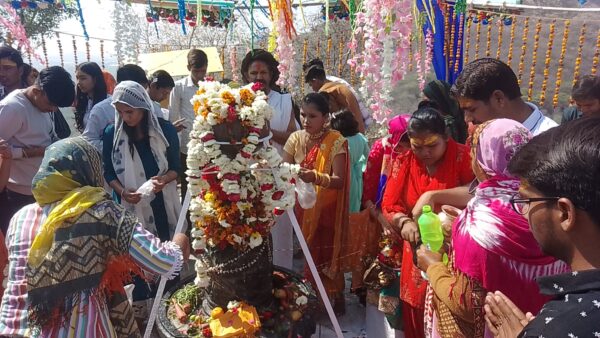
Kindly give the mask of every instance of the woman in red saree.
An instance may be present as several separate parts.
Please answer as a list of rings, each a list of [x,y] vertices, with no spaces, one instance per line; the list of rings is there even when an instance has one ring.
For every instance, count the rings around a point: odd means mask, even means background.
[[[328,129],[329,111],[327,99],[323,95],[316,93],[311,93],[304,97],[301,114],[304,129],[291,134],[284,147],[283,160],[287,162],[300,164],[302,168],[299,177],[305,182],[314,184],[317,197],[315,205],[311,208],[305,210],[297,206],[295,212],[310,250],[313,259],[316,265],[330,300],[334,302],[334,309],[339,315],[345,311],[342,292],[344,288],[343,272],[341,268],[342,246],[345,240],[344,230],[348,227],[349,193],[349,165],[346,139],[339,132]],[[307,266],[304,273],[312,280]]]
[[[424,338],[424,306],[427,283],[421,276],[420,270],[414,265],[413,250],[420,241],[420,237],[416,220],[412,219],[411,211],[420,196],[427,191],[445,189],[466,185],[475,178],[471,168],[471,160],[469,148],[456,142],[448,136],[443,118],[437,110],[426,107],[416,111],[409,120],[408,133],[411,145],[411,151],[404,153],[394,161],[391,177],[387,185],[382,203],[382,210],[386,218],[401,231],[404,242],[404,247],[400,280],[400,297],[403,302],[403,317],[405,338]],[[436,211],[441,206],[433,206]]]

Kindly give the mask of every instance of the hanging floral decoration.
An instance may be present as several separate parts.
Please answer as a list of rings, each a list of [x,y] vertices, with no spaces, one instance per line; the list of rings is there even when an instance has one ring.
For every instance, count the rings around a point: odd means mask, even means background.
[[[60,34],[57,32],[56,31],[56,36],[59,53],[60,60],[61,66],[62,67],[64,68],[64,56],[63,52],[62,43],[60,38]]]
[[[271,15],[275,29],[275,31],[271,33],[276,35],[276,47],[275,51],[279,61],[278,69],[280,74],[277,84],[283,88],[294,88],[296,84],[296,80],[298,72],[295,61],[295,51],[292,38],[297,34],[293,23],[291,5],[291,0],[277,0],[270,2]]]
[[[598,66],[600,62],[600,29],[597,36],[596,45],[596,46],[592,61],[592,65],[591,74],[595,76],[596,75],[598,70]]]
[[[533,90],[535,79],[536,71],[535,71],[537,63],[540,35],[541,30],[542,26],[542,20],[538,19],[536,23],[534,37],[534,45],[533,49],[531,66],[530,71],[530,78],[528,84],[527,100],[531,102],[533,95]]]
[[[519,61],[518,70],[518,81],[519,85],[521,85],[523,77],[525,64],[525,59],[527,48],[528,42],[527,44],[528,39],[529,27],[529,17],[526,17],[524,22],[524,26],[522,38],[523,40],[521,48],[521,53]]]
[[[358,44],[357,39],[362,35],[365,39],[363,52],[356,55],[348,61],[349,65],[357,71],[363,79],[361,90],[363,97],[370,97],[368,102],[373,112],[373,118],[379,122],[383,122],[394,113],[388,105],[391,99],[390,91],[396,83],[404,78],[408,67],[407,61],[411,42],[411,33],[413,26],[412,0],[404,0],[389,1],[383,0],[366,0],[362,3],[364,11],[356,14],[356,28],[352,39],[348,47],[352,50],[357,48]],[[424,80],[424,74],[420,77]],[[419,58],[415,54],[415,59]],[[369,95],[365,95],[368,91]]]
[[[113,23],[115,30],[115,48],[119,65],[126,63],[137,63],[138,53],[139,49],[135,47],[138,46],[140,41],[140,34],[138,33],[140,30],[138,17],[129,4],[128,4],[123,1],[115,1],[115,6]]]
[[[44,64],[44,60],[37,54],[35,50],[32,46],[24,27],[21,22],[20,18],[13,7],[8,3],[3,3],[2,6],[3,12],[0,16],[0,24],[12,35],[13,41],[17,42],[16,48],[19,49],[24,48],[24,52],[25,51],[36,58],[40,63]]]
[[[283,163],[276,149],[266,144],[265,140],[260,139],[261,132],[272,113],[261,84],[257,83],[234,89],[216,82],[201,82],[197,93],[192,100],[196,114],[190,142],[187,162],[189,187],[192,197],[190,206],[191,220],[195,225],[191,233],[193,240],[192,245],[195,252],[200,253],[205,249],[222,250],[230,246],[242,251],[260,246],[274,222],[274,215],[280,215],[295,204],[295,194],[292,181],[300,167]],[[248,134],[240,141],[218,142],[214,130],[217,125],[240,122]],[[222,144],[230,144],[239,145],[240,149],[233,159],[221,151]],[[198,271],[199,284],[206,285],[206,271]]]
[[[564,61],[567,49],[567,45],[569,36],[569,30],[571,22],[570,20],[565,20],[564,25],[563,36],[561,46],[561,50],[558,62],[558,66],[556,74],[556,83],[553,98],[553,108],[558,107],[559,99],[559,95],[562,82],[562,75],[564,68]]]
[[[543,79],[542,84],[539,100],[539,105],[542,106],[544,105],[546,97],[547,86],[550,73],[550,67],[552,51],[554,42],[556,21],[553,20],[549,28],[549,34],[547,48],[544,63]]]
[[[574,86],[579,77],[581,69],[582,58],[583,54],[583,50],[585,43],[586,35],[586,31],[587,27],[586,23],[583,23],[581,27],[579,36],[578,41],[578,47],[573,74],[572,86]]]

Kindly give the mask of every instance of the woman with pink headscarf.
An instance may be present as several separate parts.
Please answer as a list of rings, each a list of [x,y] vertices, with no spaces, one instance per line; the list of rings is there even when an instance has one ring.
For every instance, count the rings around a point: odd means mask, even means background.
[[[508,163],[515,153],[532,138],[529,131],[516,121],[507,119],[496,119],[478,126],[473,135],[471,153],[473,170],[479,183],[467,207],[453,224],[448,267],[443,263],[441,254],[430,251],[423,246],[417,251],[418,265],[428,276],[429,282],[425,311],[425,337],[492,337],[491,332],[486,328],[483,309],[485,297],[488,291],[500,290],[516,303],[519,308],[536,314],[547,299],[539,293],[535,278],[541,276],[560,273],[566,270],[564,263],[543,254],[529,228],[527,219],[513,210],[510,200],[518,191],[521,182],[507,171]]]

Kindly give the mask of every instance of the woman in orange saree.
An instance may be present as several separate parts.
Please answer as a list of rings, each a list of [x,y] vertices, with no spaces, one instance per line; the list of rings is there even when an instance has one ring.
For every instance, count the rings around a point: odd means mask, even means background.
[[[285,162],[300,164],[302,168],[299,177],[305,182],[314,184],[317,198],[314,207],[305,210],[297,206],[295,212],[315,263],[319,271],[319,275],[324,284],[329,299],[334,302],[334,308],[338,314],[344,312],[343,294],[344,283],[341,259],[344,255],[342,248],[346,236],[344,232],[348,225],[349,195],[349,166],[347,146],[347,141],[339,132],[328,129],[329,113],[327,98],[317,93],[311,93],[304,97],[301,114],[304,129],[293,133],[285,144],[283,158]],[[305,274],[312,280],[308,268],[305,268]]]
[[[387,185],[382,203],[382,210],[386,218],[400,231],[404,240],[402,263],[400,278],[400,297],[403,303],[402,308],[405,338],[424,338],[424,312],[427,283],[421,276],[420,270],[414,265],[413,248],[421,241],[416,221],[412,219],[411,211],[421,195],[430,190],[446,189],[466,185],[474,179],[469,148],[458,143],[449,137],[441,114],[435,109],[425,107],[416,111],[409,120],[408,133],[412,150],[397,157],[393,165],[392,174]],[[439,211],[439,206],[431,206]]]

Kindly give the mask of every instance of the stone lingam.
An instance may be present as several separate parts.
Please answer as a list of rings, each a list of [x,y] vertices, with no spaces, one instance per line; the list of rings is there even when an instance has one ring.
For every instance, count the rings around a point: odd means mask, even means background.
[[[269,143],[270,134],[268,123],[272,113],[260,84],[252,84],[236,90],[216,82],[202,82],[192,102],[197,113],[188,148],[188,173],[189,188],[192,198],[190,204],[192,245],[196,259],[196,273],[194,282],[170,291],[166,311],[171,314],[171,324],[186,335],[196,337],[251,337],[272,334],[276,336],[309,336],[315,324],[308,314],[316,299],[313,289],[292,272],[273,268],[270,229],[276,217],[295,205],[295,197],[293,180],[298,171],[297,167],[282,162],[278,153]],[[187,308],[189,317],[184,316]]]

